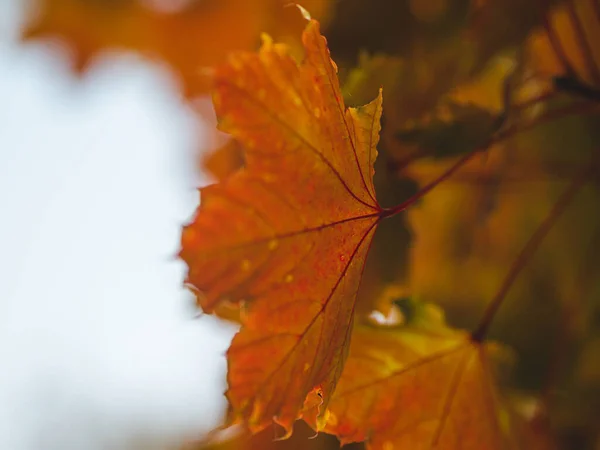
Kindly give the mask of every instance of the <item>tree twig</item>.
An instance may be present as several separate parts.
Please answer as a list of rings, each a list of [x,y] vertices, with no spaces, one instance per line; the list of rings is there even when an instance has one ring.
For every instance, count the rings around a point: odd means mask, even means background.
[[[575,196],[586,182],[587,178],[586,174],[591,169],[587,166],[584,171],[579,172],[559,198],[546,217],[531,236],[513,262],[497,293],[488,305],[485,311],[482,319],[476,329],[471,334],[472,338],[475,342],[479,342],[483,341],[496,314],[514,283],[518,276],[535,253],[547,235],[572,201]]]

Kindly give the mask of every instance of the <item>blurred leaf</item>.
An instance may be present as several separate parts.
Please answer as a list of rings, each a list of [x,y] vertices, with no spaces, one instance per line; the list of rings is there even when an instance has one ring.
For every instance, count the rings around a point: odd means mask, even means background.
[[[478,59],[484,63],[497,54],[511,47],[520,45],[529,35],[531,31],[542,23],[542,17],[554,0],[533,0],[524,2],[520,0],[476,0],[471,2],[471,9],[469,13],[469,22],[466,35],[477,49]]]
[[[471,104],[463,105],[451,103],[448,106],[448,117],[435,117],[426,123],[421,123],[417,126],[397,132],[395,137],[404,145],[411,145],[423,151],[426,155],[438,158],[454,156],[480,149],[486,145],[496,127],[497,117],[487,110]]]
[[[91,61],[101,52],[108,50],[132,50],[167,63],[180,78],[185,92],[189,97],[204,93],[211,86],[208,68],[225,60],[229,51],[257,48],[261,32],[270,32],[299,47],[299,37],[303,26],[303,20],[297,9],[287,7],[287,0],[190,0],[181,4],[178,9],[173,2],[172,11],[162,11],[148,1],[138,0],[36,0],[38,11],[23,31],[23,39],[57,37],[66,42],[73,51],[74,64],[77,71],[84,71]],[[317,17],[323,17],[327,14],[328,0],[304,0],[303,5]],[[165,7],[170,4],[162,2]]]
[[[432,191],[421,204],[408,212],[409,223],[415,235],[410,257],[411,275],[408,285],[412,294],[427,300],[440,302],[447,309],[452,322],[468,328],[474,326],[482,316],[483,302],[492,298],[522,245],[545,217],[567,182],[580,170],[588,164],[598,142],[592,130],[598,118],[587,123],[579,118],[569,118],[542,125],[509,141],[493,146],[480,156],[476,156],[449,180]],[[568,344],[592,328],[588,317],[597,306],[598,278],[591,273],[597,273],[600,261],[596,251],[600,226],[600,217],[592,205],[598,203],[598,190],[589,183],[579,194],[549,234],[535,256],[519,276],[495,322],[492,332],[494,337],[517,349],[520,359],[515,378],[518,385],[528,389],[541,384],[553,360],[557,344],[556,329],[567,328],[567,334],[559,338]],[[412,163],[404,172],[424,186],[455,161],[423,159]]]
[[[342,443],[366,440],[368,449],[427,449],[431,448],[456,449],[506,449],[505,425],[500,420],[501,409],[491,372],[486,347],[472,341],[467,334],[446,327],[439,309],[432,306],[412,303],[412,316],[406,325],[380,328],[361,324],[356,326],[348,360],[337,390],[330,403],[326,431],[337,435]]]
[[[327,28],[327,34],[331,50],[338,60],[347,62],[349,67],[355,65],[358,55],[362,52],[373,54],[384,54],[408,58],[414,53],[416,46],[431,49],[444,44],[444,41],[457,35],[464,26],[469,0],[451,0],[447,1],[433,0],[373,0],[366,2],[362,0],[346,0],[333,3],[332,18]]]

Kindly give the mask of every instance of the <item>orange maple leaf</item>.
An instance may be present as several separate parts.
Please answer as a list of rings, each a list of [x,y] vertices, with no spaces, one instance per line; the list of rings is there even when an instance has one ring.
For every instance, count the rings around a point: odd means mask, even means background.
[[[224,181],[201,190],[202,202],[194,221],[183,229],[181,257],[189,267],[187,282],[199,291],[198,302],[207,313],[224,302],[248,302],[247,315],[228,352],[228,397],[235,419],[242,419],[252,431],[262,430],[274,420],[290,433],[294,421],[304,413],[316,420],[315,409],[320,402],[323,411],[342,371],[349,344],[357,291],[370,242],[378,222],[386,214],[376,200],[372,178],[382,110],[381,91],[375,100],[363,107],[346,109],[342,99],[335,64],[331,61],[325,38],[320,35],[318,21],[309,22],[303,34],[305,61],[300,65],[291,57],[287,47],[265,38],[259,54],[247,53],[233,55],[229,62],[216,69],[214,101],[220,129],[230,134],[246,147],[246,166]]]
[[[463,450],[506,449],[508,444],[505,427],[501,426],[499,418],[500,407],[494,382],[491,377],[486,347],[472,340],[468,334],[446,327],[440,310],[426,304],[425,313],[412,324],[402,327],[379,328],[365,324],[358,324],[355,328],[349,357],[337,389],[330,402],[325,431],[337,435],[342,443],[366,441],[368,449],[426,449]]]

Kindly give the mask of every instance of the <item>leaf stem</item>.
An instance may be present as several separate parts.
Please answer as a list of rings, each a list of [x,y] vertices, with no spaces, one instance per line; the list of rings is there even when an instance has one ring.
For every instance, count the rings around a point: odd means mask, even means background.
[[[444,181],[449,178],[477,154],[482,148],[477,148],[466,154],[457,161],[449,168],[434,180],[422,188],[414,195],[405,201],[393,207],[383,209],[380,214],[380,218],[385,218],[393,216],[407,209]],[[487,146],[482,147],[487,149]]]
[[[584,185],[587,179],[586,173],[591,169],[587,166],[585,171],[578,173],[564,192],[563,192],[546,217],[531,236],[513,262],[496,295],[489,304],[484,313],[483,317],[478,326],[471,334],[472,340],[476,342],[482,342],[485,337],[494,318],[498,310],[515,281],[518,276],[535,253],[551,229],[569,205],[582,186]]]

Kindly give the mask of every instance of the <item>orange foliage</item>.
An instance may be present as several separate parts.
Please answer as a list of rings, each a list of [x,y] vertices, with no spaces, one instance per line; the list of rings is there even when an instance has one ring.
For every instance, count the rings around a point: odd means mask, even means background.
[[[286,0],[193,0],[166,14],[139,0],[39,0],[40,12],[23,32],[26,39],[57,35],[71,45],[79,72],[102,50],[127,49],[169,64],[190,101],[211,90],[219,128],[228,138],[215,134],[202,164],[219,182],[201,189],[201,203],[193,220],[182,231],[180,256],[188,266],[187,281],[203,311],[242,324],[227,353],[229,416],[225,425],[240,425],[242,437],[209,448],[331,448],[331,442],[297,435],[284,443],[273,442],[273,435],[289,437],[297,418],[345,443],[365,442],[370,449],[526,449],[585,448],[570,434],[600,443],[595,417],[600,413],[600,370],[592,355],[598,347],[600,214],[597,207],[600,166],[600,6],[596,0],[487,0],[359,1],[305,0],[302,5],[329,25],[326,31],[340,74],[316,20],[306,21]],[[495,369],[500,347],[484,341],[494,319],[494,336],[517,354],[515,379],[498,384]],[[408,297],[417,310],[401,324],[369,323],[367,313],[398,315],[396,306]],[[460,331],[445,324],[442,313],[430,303],[444,306],[451,323],[476,331]],[[192,103],[200,117],[213,118],[213,111],[201,111],[202,101]],[[381,125],[383,93],[387,98],[382,130]],[[398,17],[381,15],[397,7]],[[367,105],[347,109],[346,103]],[[366,282],[360,283],[366,263]]]
[[[342,377],[330,404],[330,412],[325,430],[338,436],[342,443],[368,441],[368,449],[423,449],[438,448],[447,450],[464,449],[506,449],[508,442],[499,419],[500,406],[486,347],[471,340],[468,334],[447,328],[443,323],[439,311],[429,305],[425,305],[423,315],[404,327],[376,328],[371,325],[358,325],[355,330],[349,357]]]
[[[289,2],[282,0],[240,0],[192,1],[176,10],[165,14],[141,0],[40,0],[39,11],[25,30],[23,35],[25,39],[54,36],[64,39],[73,49],[75,67],[80,71],[84,70],[97,54],[106,50],[134,50],[152,58],[157,58],[172,66],[180,77],[186,93],[191,96],[206,92],[210,85],[208,70],[212,65],[223,61],[230,50],[256,49],[261,32],[270,31],[280,37],[293,41],[304,26],[297,10],[285,7]],[[319,17],[327,15],[327,0],[308,0],[305,5]]]
[[[258,54],[238,54],[216,69],[214,100],[220,127],[244,144],[246,151],[246,167],[220,183],[202,190],[202,202],[196,218],[183,232],[181,256],[189,266],[188,282],[200,291],[199,303],[207,313],[223,302],[248,303],[248,313],[228,352],[229,370],[227,395],[236,417],[244,419],[252,430],[262,430],[274,419],[288,431],[304,409],[307,413],[322,399],[325,407],[339,378],[347,352],[356,295],[367,251],[381,212],[376,200],[372,180],[381,111],[381,95],[367,106],[346,110],[341,97],[336,72],[317,22],[311,21],[303,35],[307,58],[300,67],[289,54],[286,46],[266,40]]]

